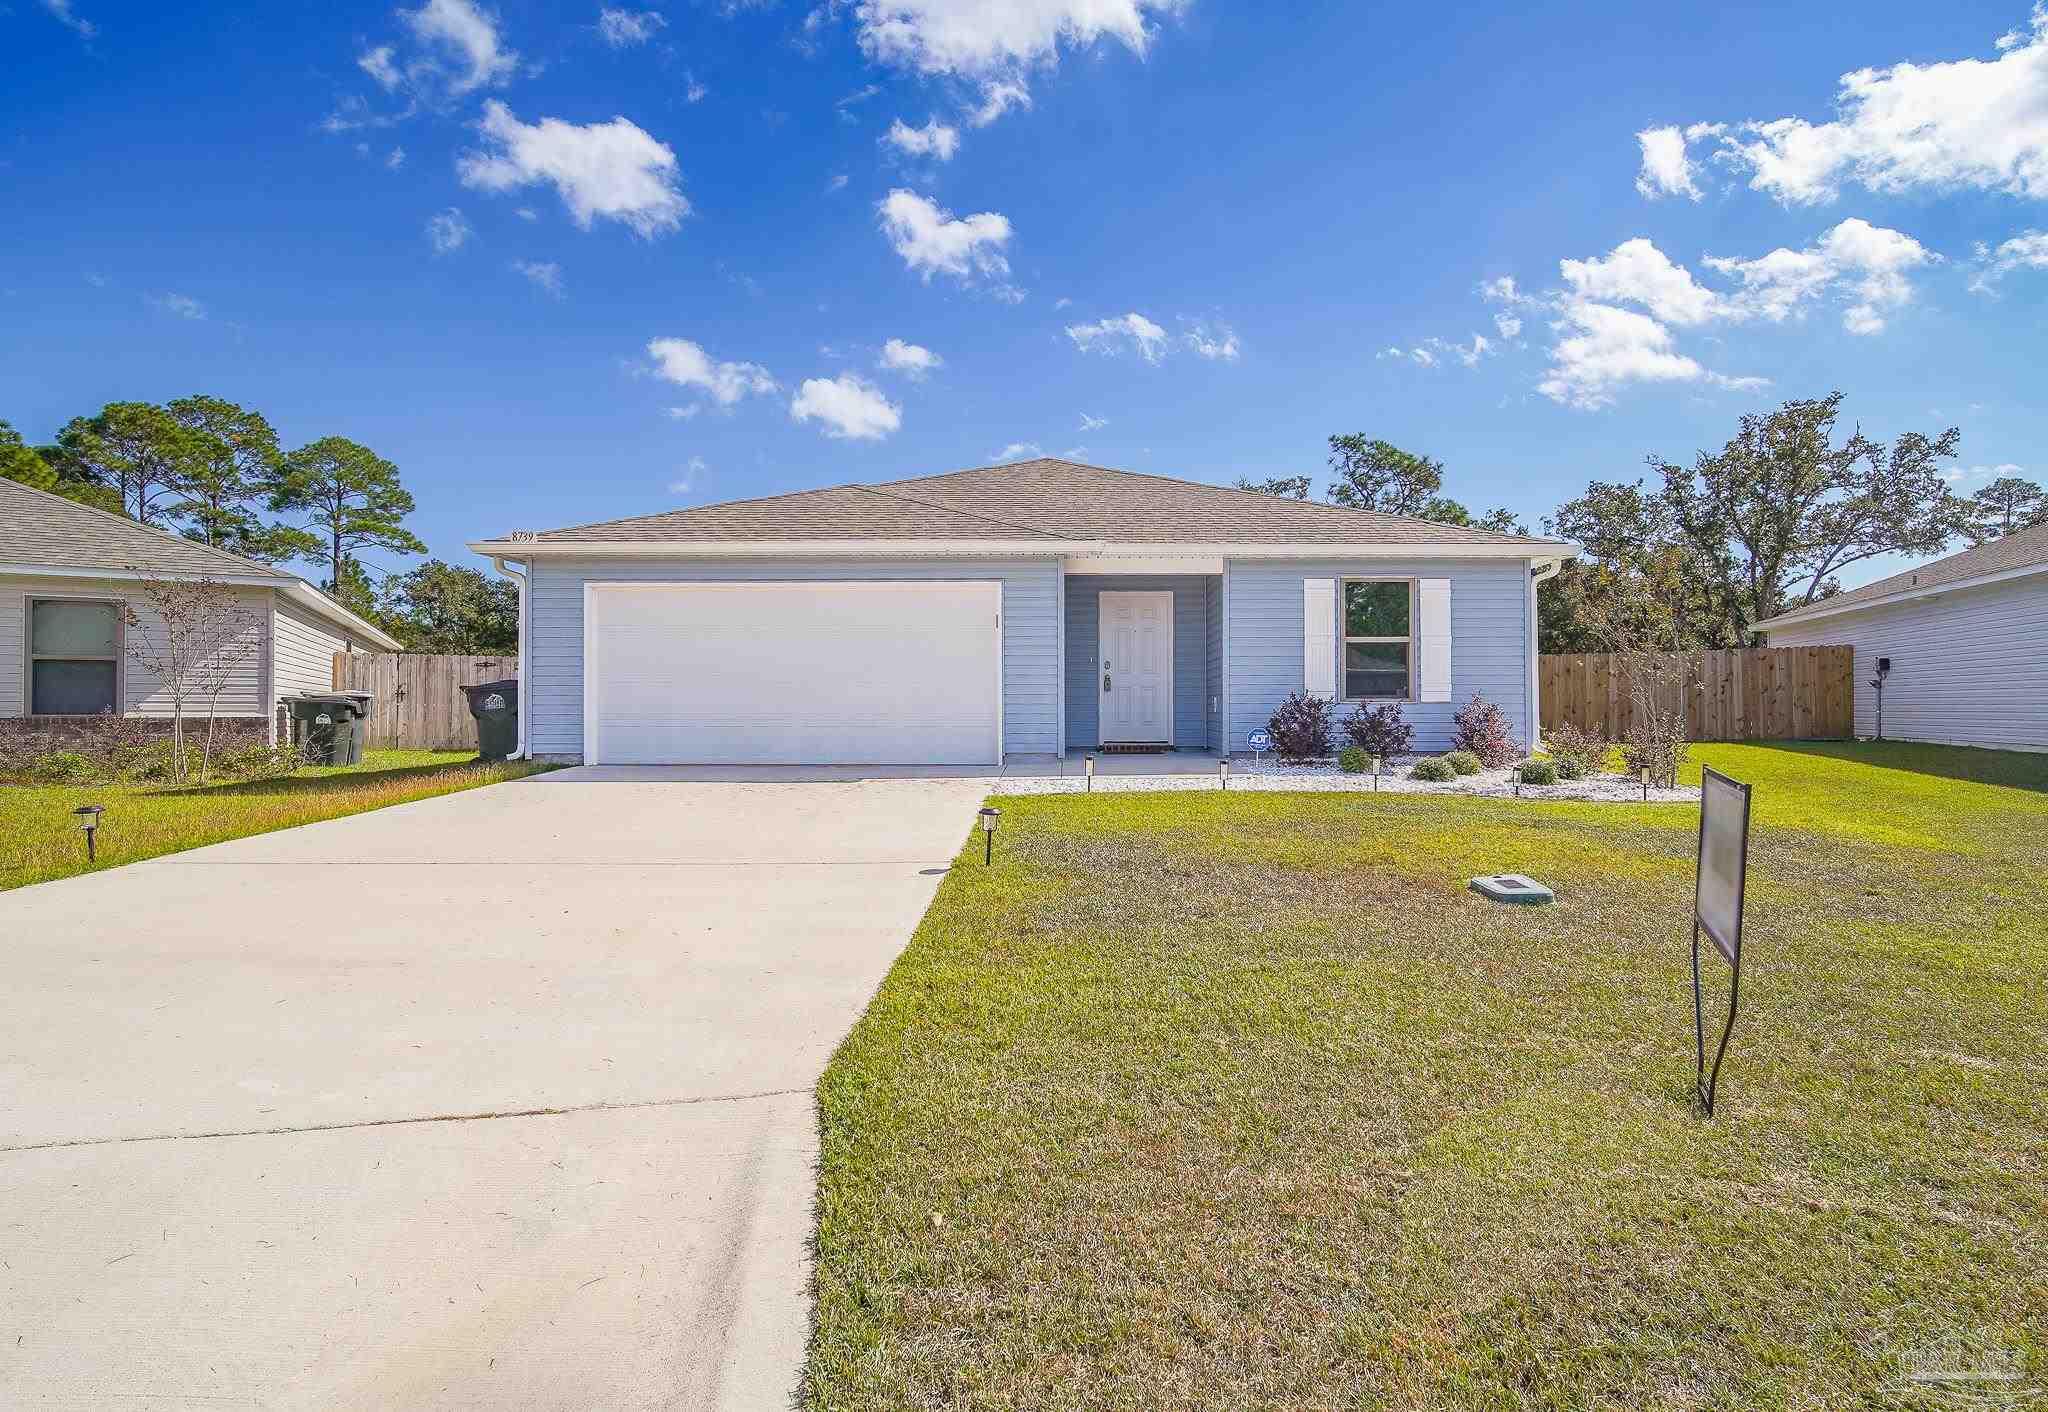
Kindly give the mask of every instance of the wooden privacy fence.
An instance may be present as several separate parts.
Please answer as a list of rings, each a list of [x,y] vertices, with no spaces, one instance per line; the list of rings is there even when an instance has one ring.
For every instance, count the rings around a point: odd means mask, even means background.
[[[1670,660],[1686,665],[1683,687],[1674,680],[1670,690],[1684,690],[1689,737],[1696,741],[1845,738],[1853,733],[1853,652],[1849,646],[1711,650],[1674,655]],[[1626,735],[1632,713],[1629,689],[1620,659],[1612,654],[1542,655],[1539,670],[1542,727],[1547,731],[1566,723],[1618,740]]]
[[[333,690],[371,692],[374,698],[368,716],[366,745],[373,748],[430,749],[474,749],[477,745],[477,730],[460,687],[518,676],[517,655],[390,654],[335,653],[333,669]]]

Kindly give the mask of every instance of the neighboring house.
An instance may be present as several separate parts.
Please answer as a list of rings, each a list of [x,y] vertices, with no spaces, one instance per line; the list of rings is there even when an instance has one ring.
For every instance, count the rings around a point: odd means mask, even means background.
[[[135,656],[136,634],[160,634],[162,629],[137,581],[149,577],[208,580],[232,587],[252,624],[257,649],[218,697],[219,717],[247,721],[249,732],[274,740],[276,702],[299,691],[331,689],[334,653],[369,648],[396,652],[402,645],[292,574],[69,500],[0,478],[0,731],[55,727],[95,717],[168,718],[172,708],[162,685]],[[205,702],[187,703],[187,714],[204,714]],[[131,627],[123,606],[133,608],[139,621]]]
[[[1885,738],[2015,749],[2048,750],[2048,524],[2026,530],[1757,623],[1771,646],[1848,645],[1854,649],[1854,729],[1858,736],[1878,735],[1878,692],[1873,685],[1881,659],[1890,662],[1882,693]]]
[[[1535,584],[1574,551],[1565,544],[1047,459],[864,486],[850,485],[472,543],[521,581],[522,748],[533,754],[602,763],[992,763],[1115,745],[1237,752],[1288,694],[1305,690],[1347,701],[1400,703],[1424,751],[1447,747],[1455,706],[1477,694],[1503,708],[1525,745],[1537,733]]]

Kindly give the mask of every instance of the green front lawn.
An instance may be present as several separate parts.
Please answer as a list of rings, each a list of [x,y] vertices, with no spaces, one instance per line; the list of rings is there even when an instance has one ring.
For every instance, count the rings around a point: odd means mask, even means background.
[[[1188,793],[1006,798],[993,869],[972,840],[868,1012],[825,1074],[815,1330],[805,1396],[814,1409],[1834,1408],[1932,1405],[1895,1389],[1919,1355],[1994,1371],[2014,1357],[2035,1389],[2048,1382],[2048,922],[2048,757],[1903,746],[1703,746],[1696,757],[1756,786],[1744,999],[1714,1120],[1695,1118],[1688,948],[1696,809],[1346,794]],[[1525,870],[1557,889],[1555,908],[1503,908],[1464,891],[1471,874]]]
[[[305,767],[283,778],[223,784],[176,786],[156,784],[64,785],[0,785],[0,890],[87,871],[84,842],[71,810],[95,802],[106,807],[96,846],[100,869],[181,850],[515,778],[547,768],[526,762],[479,764],[472,752],[371,750],[359,767]]]

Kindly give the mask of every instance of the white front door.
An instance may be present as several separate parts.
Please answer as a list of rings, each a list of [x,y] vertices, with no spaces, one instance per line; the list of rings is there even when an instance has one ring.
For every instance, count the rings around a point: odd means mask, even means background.
[[[1101,651],[1099,740],[1103,743],[1172,743],[1173,594],[1169,591],[1104,591],[1099,594],[1099,643]]]

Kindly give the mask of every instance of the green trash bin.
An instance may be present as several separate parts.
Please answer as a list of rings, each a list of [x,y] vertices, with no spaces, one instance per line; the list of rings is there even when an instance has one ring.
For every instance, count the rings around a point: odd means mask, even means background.
[[[518,679],[512,678],[462,687],[467,698],[469,709],[477,724],[479,757],[488,760],[508,759],[518,747]]]
[[[360,765],[365,731],[363,720],[374,697],[369,693],[336,693],[304,693],[287,701],[293,725],[293,739],[307,763],[318,765]]]

